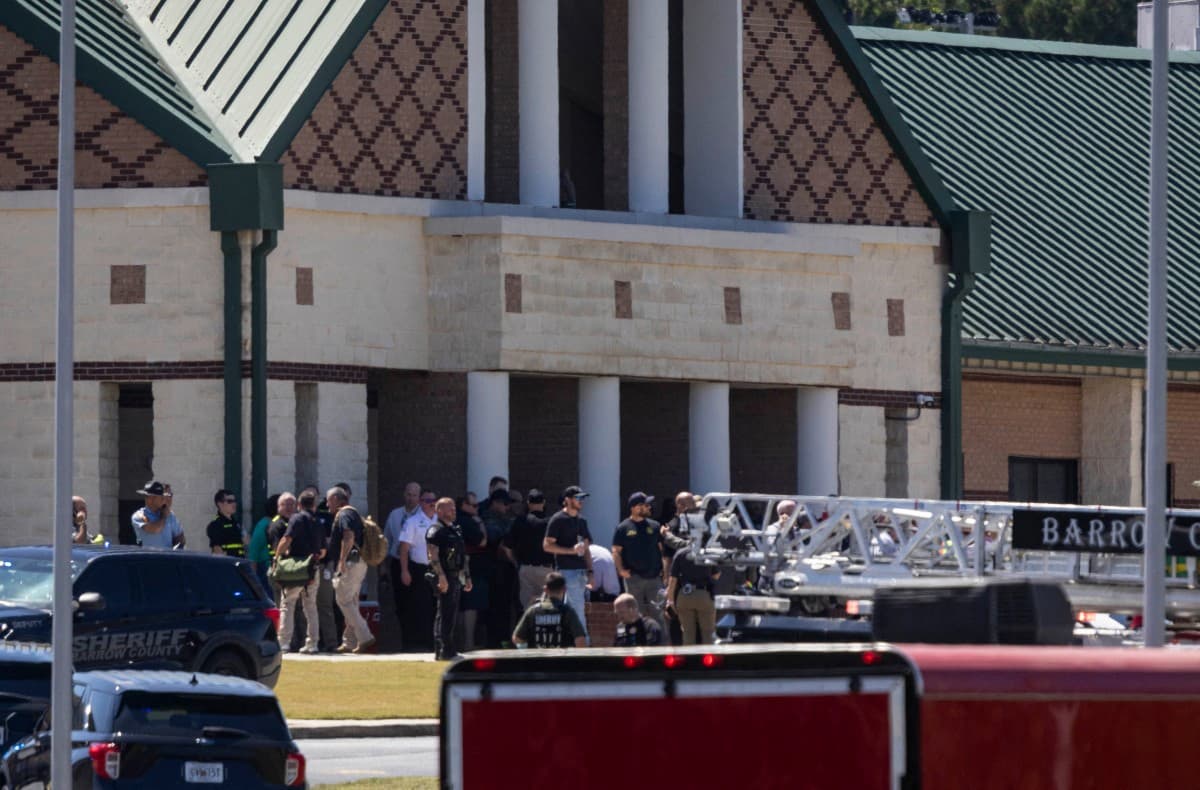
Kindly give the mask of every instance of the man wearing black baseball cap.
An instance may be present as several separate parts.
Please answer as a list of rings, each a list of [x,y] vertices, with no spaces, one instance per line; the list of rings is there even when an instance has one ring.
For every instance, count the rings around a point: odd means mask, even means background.
[[[566,600],[582,621],[586,632],[585,599],[587,586],[592,573],[590,548],[591,538],[586,520],[580,514],[588,494],[575,484],[564,489],[562,496],[562,509],[549,519],[543,545],[544,550],[552,556],[558,570],[567,582]]]
[[[655,498],[639,490],[628,497],[629,517],[617,525],[614,533],[612,551],[617,573],[624,581],[626,592],[633,596],[639,608],[658,623],[660,628],[664,627],[659,606],[659,593],[665,586],[669,568],[664,559],[662,532],[659,523],[649,518]]]
[[[553,560],[542,546],[546,534],[547,520],[544,515],[545,495],[541,490],[534,488],[529,490],[526,499],[528,511],[513,522],[511,529],[504,539],[504,543],[512,552],[518,565],[519,598],[522,609],[529,606],[539,596],[547,574],[553,569]]]
[[[147,483],[136,492],[144,497],[145,506],[134,512],[131,522],[139,544],[145,547],[170,549],[185,547],[185,537],[179,521],[171,511],[172,497],[171,487],[155,480]]]

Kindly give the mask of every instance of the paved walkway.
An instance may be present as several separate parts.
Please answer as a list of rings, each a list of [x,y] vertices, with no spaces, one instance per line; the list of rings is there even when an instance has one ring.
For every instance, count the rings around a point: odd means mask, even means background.
[[[304,654],[292,652],[283,655],[284,662],[321,661],[377,661],[400,662],[435,662],[434,653],[389,653],[356,655],[352,654],[323,653],[317,654]]]

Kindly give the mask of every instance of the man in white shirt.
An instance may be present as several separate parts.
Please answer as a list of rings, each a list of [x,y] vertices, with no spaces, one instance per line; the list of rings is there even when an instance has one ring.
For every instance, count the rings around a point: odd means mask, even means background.
[[[416,482],[409,482],[405,487],[403,505],[391,511],[384,525],[384,532],[388,545],[388,559],[384,566],[380,566],[380,572],[389,574],[396,615],[400,619],[405,599],[405,589],[401,582],[400,545],[400,535],[405,521],[420,512],[420,502],[421,486]]]
[[[432,587],[425,577],[430,570],[426,542],[426,533],[437,521],[435,505],[438,497],[433,491],[427,489],[420,492],[418,511],[405,520],[399,534],[398,546],[399,584],[397,591],[397,609],[400,619],[404,651],[412,652],[429,652],[433,650],[433,616],[436,603]]]

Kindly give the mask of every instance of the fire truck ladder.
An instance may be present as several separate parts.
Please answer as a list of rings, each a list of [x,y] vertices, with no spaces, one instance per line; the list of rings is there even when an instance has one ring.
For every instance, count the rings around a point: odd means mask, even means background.
[[[950,579],[993,577],[1061,582],[1075,609],[1134,613],[1142,608],[1143,556],[1013,549],[1012,542],[1013,510],[1034,507],[1087,515],[1101,512],[1141,517],[1145,512],[1139,509],[998,502],[976,502],[711,493],[702,498],[700,511],[713,514],[709,519],[698,512],[688,516],[689,538],[701,561],[713,565],[759,568],[769,593],[785,596],[829,596],[841,599],[871,598],[878,587],[945,584]],[[1170,613],[1200,613],[1200,591],[1196,583],[1196,558],[1172,560],[1162,566],[1166,581],[1166,606]],[[785,499],[798,503],[794,513],[780,520],[776,508]],[[1171,510],[1168,515],[1200,517],[1198,510]]]

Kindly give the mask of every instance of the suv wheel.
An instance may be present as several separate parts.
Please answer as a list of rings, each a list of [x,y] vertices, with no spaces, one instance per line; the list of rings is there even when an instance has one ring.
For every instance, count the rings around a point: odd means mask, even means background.
[[[216,651],[206,659],[201,667],[202,672],[221,675],[235,676],[253,680],[257,679],[253,674],[245,659],[235,650],[228,648],[223,648]]]

